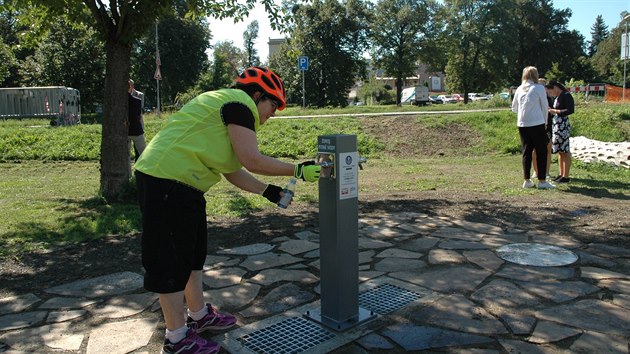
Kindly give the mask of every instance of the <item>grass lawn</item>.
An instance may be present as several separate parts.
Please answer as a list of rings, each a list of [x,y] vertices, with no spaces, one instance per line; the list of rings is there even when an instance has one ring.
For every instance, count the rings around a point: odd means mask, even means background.
[[[52,247],[110,235],[122,236],[138,232],[140,228],[140,213],[134,202],[108,204],[98,197],[99,179],[98,162],[51,162],[30,161],[20,163],[0,163],[0,194],[4,196],[0,201],[0,255],[13,254]],[[504,155],[482,157],[425,159],[370,159],[359,176],[360,197],[387,198],[398,195],[433,190],[448,193],[472,192],[498,194],[510,198],[542,192],[535,189],[521,190],[520,156]],[[623,196],[630,198],[629,182],[630,174],[629,170],[600,165],[588,165],[577,162],[572,170],[572,183],[544,193],[555,193],[559,199],[562,192],[571,188],[596,198],[611,196]],[[277,208],[262,197],[241,191],[223,181],[206,193],[209,218],[236,217],[259,210]],[[318,201],[317,183],[299,183],[294,203],[309,203],[316,206]],[[276,177],[263,179],[274,184],[284,185],[289,178]]]
[[[315,157],[317,136],[334,133],[357,134],[360,154],[369,158],[359,178],[360,197],[383,198],[397,194],[420,193],[424,191],[489,193],[512,198],[541,192],[520,189],[522,183],[518,136],[513,112],[502,111],[489,113],[469,113],[412,117],[404,117],[405,134],[400,134],[402,120],[369,118],[369,123],[358,118],[292,119],[273,119],[262,127],[259,142],[262,152],[293,163]],[[99,167],[100,125],[91,124],[69,127],[51,128],[39,121],[0,121],[0,244],[0,255],[15,255],[32,250],[49,248],[90,239],[114,235],[118,237],[135,233],[140,229],[140,216],[134,197],[133,182],[129,185],[128,202],[109,204],[99,197]],[[630,141],[630,105],[589,104],[580,106],[572,119],[572,133],[603,141]],[[571,172],[572,184],[548,193],[576,192],[596,198],[614,197],[619,200],[628,200],[630,193],[630,170],[606,165],[589,165],[575,161]],[[242,192],[223,181],[206,193],[209,218],[237,217],[260,210],[276,208],[262,197]],[[440,138],[457,133],[467,138],[471,133],[476,136],[469,144],[440,156],[427,156],[423,148],[432,143],[441,151]],[[318,204],[318,184],[299,183],[294,203]],[[151,139],[164,123],[166,119],[148,115],[146,119],[147,139]],[[394,144],[411,147],[403,154],[392,154],[391,148]],[[263,178],[267,182],[284,186],[289,178]],[[551,174],[558,170],[554,157]],[[351,113],[356,113],[359,107],[353,107]]]

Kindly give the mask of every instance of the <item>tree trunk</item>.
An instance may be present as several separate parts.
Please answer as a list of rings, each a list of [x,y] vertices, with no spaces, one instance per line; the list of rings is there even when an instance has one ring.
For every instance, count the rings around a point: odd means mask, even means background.
[[[129,182],[131,171],[127,123],[128,100],[127,95],[129,86],[128,81],[130,69],[130,56],[131,46],[119,43],[109,38],[106,45],[107,50],[104,105],[103,112],[100,170],[100,193],[106,200],[111,201],[120,199],[122,193]]]

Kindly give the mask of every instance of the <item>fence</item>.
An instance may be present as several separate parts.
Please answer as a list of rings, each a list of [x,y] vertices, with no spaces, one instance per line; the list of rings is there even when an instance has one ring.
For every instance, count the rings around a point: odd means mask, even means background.
[[[7,88],[0,88],[0,118],[6,119],[15,118],[46,118],[51,119],[51,125],[68,125],[80,123],[81,114],[80,101],[80,94],[77,89],[60,86],[52,86],[50,87],[29,87]]]
[[[630,89],[626,88],[625,91],[625,96],[622,87],[611,85],[606,85],[606,90],[605,101],[610,102],[617,102],[626,101],[624,102],[630,101]]]

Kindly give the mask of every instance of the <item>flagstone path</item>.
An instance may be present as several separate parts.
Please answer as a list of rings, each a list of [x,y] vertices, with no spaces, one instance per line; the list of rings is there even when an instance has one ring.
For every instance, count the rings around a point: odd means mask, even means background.
[[[417,300],[344,333],[331,333],[332,338],[308,350],[313,353],[351,353],[425,351],[447,350],[462,353],[629,353],[630,325],[630,250],[602,244],[583,244],[563,233],[548,235],[535,230],[503,230],[496,226],[411,213],[402,212],[377,218],[360,219],[359,260],[360,293],[387,283],[418,295]],[[123,272],[73,282],[0,299],[0,353],[158,353],[161,347],[164,325],[156,295],[142,290],[142,275],[134,272]],[[241,339],[248,333],[291,317],[301,318],[304,313],[319,307],[319,236],[316,230],[305,230],[296,234],[279,237],[268,242],[227,249],[208,255],[204,272],[205,293],[216,307],[236,314],[240,322],[234,330],[214,335],[223,345],[223,352],[251,352]],[[551,243],[574,252],[580,257],[574,264],[555,267],[535,267],[506,262],[497,256],[496,249],[508,243]]]

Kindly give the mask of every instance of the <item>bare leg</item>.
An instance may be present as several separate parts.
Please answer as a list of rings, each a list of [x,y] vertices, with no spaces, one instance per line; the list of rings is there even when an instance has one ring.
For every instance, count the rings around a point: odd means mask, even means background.
[[[175,330],[184,326],[186,317],[186,310],[184,306],[184,296],[186,299],[186,303],[189,309],[194,312],[201,310],[205,305],[203,294],[202,271],[192,271],[190,275],[184,291],[159,295],[160,304],[163,312],[166,324],[166,328],[170,330]]]
[[[546,170],[549,175],[551,174],[550,169],[551,162],[552,156],[552,146],[551,142],[549,142],[547,148],[547,168]]]
[[[203,292],[203,281],[202,283],[203,275],[200,270],[195,270],[191,272],[185,289],[185,293],[186,301],[188,307],[192,312],[196,312],[201,310],[205,305],[204,297]]]
[[[569,173],[570,163],[571,163],[570,158],[570,153],[566,153],[560,152],[559,155],[559,162],[560,172],[561,176],[566,177],[568,177]]]
[[[183,302],[184,298],[184,290],[179,292],[164,294],[159,294],[159,299],[162,310],[164,316],[167,329],[172,331],[180,328],[185,325],[185,310]]]
[[[572,165],[572,157],[570,153],[565,153],[565,165],[564,169],[565,173],[565,177],[569,177],[571,165]]]

